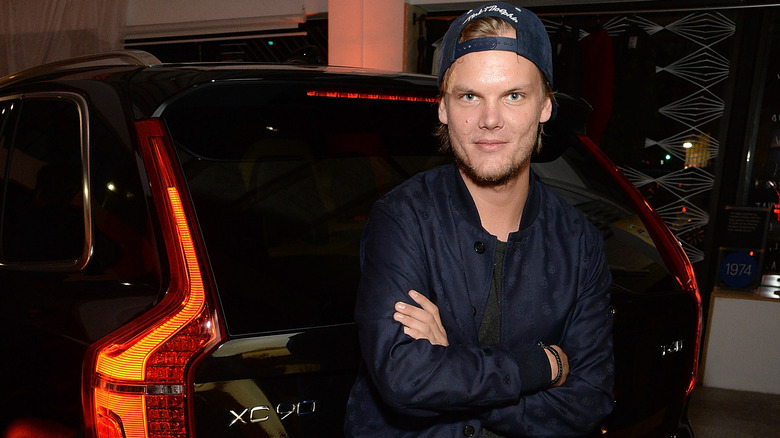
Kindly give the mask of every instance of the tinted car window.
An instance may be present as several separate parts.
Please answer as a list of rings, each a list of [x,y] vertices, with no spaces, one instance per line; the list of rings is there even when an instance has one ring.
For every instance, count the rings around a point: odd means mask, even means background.
[[[0,231],[0,255],[4,263],[74,261],[82,258],[85,251],[85,224],[82,157],[81,119],[78,104],[70,99],[27,98],[22,100],[3,102],[3,108],[12,116],[3,118],[2,145],[2,155],[6,160],[4,164],[2,227]]]
[[[577,208],[600,230],[604,238],[605,253],[613,276],[613,286],[637,293],[662,293],[680,290],[680,285],[670,276],[667,268],[644,224],[631,208],[629,202],[600,165],[578,148],[571,147],[566,149],[557,160],[547,163],[534,164],[533,169],[542,180],[553,188],[558,195]]]
[[[437,152],[438,144],[431,132],[438,122],[432,94],[423,102],[399,90],[331,86],[328,90],[294,83],[265,83],[250,87],[219,84],[203,88],[171,103],[163,113],[178,151],[206,241],[231,333],[250,333],[351,322],[354,295],[359,277],[359,239],[372,204],[386,191],[416,173],[450,160]],[[602,232],[615,286],[638,293],[678,291],[644,226],[615,185],[591,158],[572,146],[553,162],[533,164],[537,174],[567,201],[582,211]],[[259,319],[252,309],[274,308],[278,310]]]
[[[10,152],[11,134],[13,127],[12,117],[14,106],[18,104],[18,100],[6,100],[0,102],[0,214],[2,211],[2,201],[4,197],[6,174],[7,170],[8,156]]]
[[[264,83],[253,86],[217,85],[197,91],[171,104],[163,113],[180,157],[207,245],[229,330],[234,334],[307,327],[350,322],[359,275],[359,240],[368,214],[375,200],[389,189],[418,172],[449,160],[436,152],[438,145],[430,130],[436,119],[434,95],[411,95],[398,89],[339,87],[324,89],[293,83]],[[261,309],[275,309],[261,315]]]

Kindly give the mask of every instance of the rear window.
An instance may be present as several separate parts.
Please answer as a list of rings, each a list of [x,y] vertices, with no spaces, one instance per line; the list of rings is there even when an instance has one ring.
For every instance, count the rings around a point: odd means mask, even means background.
[[[331,84],[327,86],[298,83],[267,82],[261,83],[217,84],[199,90],[170,104],[163,114],[182,163],[209,252],[229,331],[235,335],[351,322],[359,274],[359,241],[368,213],[378,197],[416,173],[450,160],[437,152],[438,144],[432,131],[437,119],[434,89],[415,91],[399,88]]]
[[[363,227],[373,203],[391,188],[419,172],[450,161],[439,153],[433,130],[438,122],[435,100],[436,89],[424,90],[343,84],[319,85],[290,82],[246,82],[209,85],[171,103],[163,113],[183,166],[209,252],[230,333],[247,334],[351,322],[359,275],[359,245]],[[535,172],[567,201],[582,211],[602,232],[615,287],[638,293],[669,292],[679,288],[667,271],[644,226],[604,171],[579,148],[569,148],[554,162],[534,164]]]

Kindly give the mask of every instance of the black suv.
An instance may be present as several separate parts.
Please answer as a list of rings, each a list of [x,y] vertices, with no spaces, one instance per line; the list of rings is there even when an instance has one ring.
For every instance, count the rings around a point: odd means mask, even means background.
[[[437,88],[434,77],[370,72],[340,68],[279,65],[165,65],[143,52],[117,52],[42,66],[0,79],[0,291],[3,301],[2,350],[6,378],[0,409],[0,428],[7,437],[332,437],[341,435],[347,396],[360,360],[352,314],[359,273],[359,239],[372,203],[394,186],[417,172],[451,161],[439,152],[435,137]],[[691,436],[685,410],[697,370],[701,309],[691,265],[676,240],[635,189],[580,131],[588,106],[577,99],[560,96],[560,117],[547,127],[545,151],[532,164],[537,174],[601,228],[612,272],[616,370],[615,411],[598,434],[621,436]]]

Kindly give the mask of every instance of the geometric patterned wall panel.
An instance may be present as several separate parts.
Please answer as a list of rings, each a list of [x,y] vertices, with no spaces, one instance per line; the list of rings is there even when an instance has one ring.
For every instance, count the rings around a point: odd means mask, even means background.
[[[674,13],[660,12],[634,15],[617,15],[597,18],[600,25],[616,43],[627,33],[640,29],[652,49],[648,53],[655,63],[655,74],[645,86],[650,88],[657,105],[654,112],[634,130],[642,139],[621,144],[620,137],[612,140],[612,148],[620,147],[633,150],[605,150],[625,174],[645,195],[679,240],[693,263],[703,260],[704,230],[710,220],[708,213],[713,194],[715,164],[720,146],[718,137],[721,119],[726,110],[723,96],[730,69],[729,55],[736,24],[724,14],[714,12]],[[583,21],[581,17],[564,17],[557,19],[544,17],[543,21],[551,37],[562,28],[578,33],[581,42],[594,32],[579,28]],[[623,128],[620,135],[632,134],[631,128]]]

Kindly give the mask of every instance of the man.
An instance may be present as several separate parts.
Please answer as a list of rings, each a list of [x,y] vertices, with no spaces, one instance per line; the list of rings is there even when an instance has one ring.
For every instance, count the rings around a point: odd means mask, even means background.
[[[468,12],[454,22],[444,37],[439,59],[440,115],[447,146],[454,154],[456,163],[416,175],[376,203],[369,219],[362,242],[362,273],[355,312],[364,363],[350,396],[345,431],[348,436],[393,437],[516,436],[580,436],[596,429],[612,408],[612,347],[608,289],[611,279],[603,251],[601,234],[578,212],[536,179],[530,169],[530,157],[539,142],[541,126],[554,112],[550,42],[541,21],[529,11],[496,1]]]

